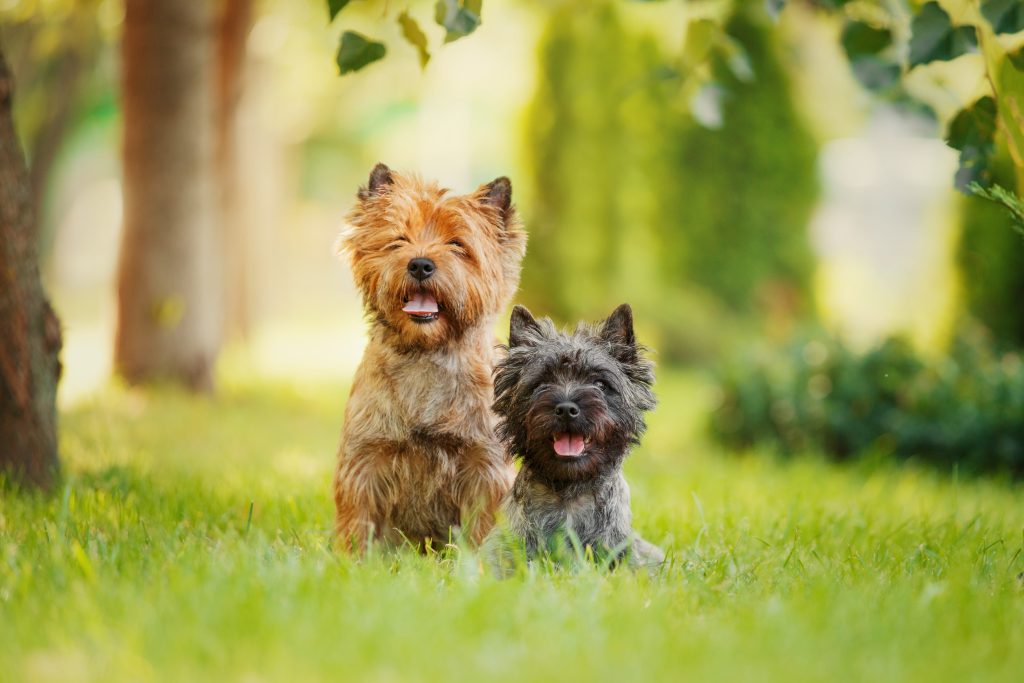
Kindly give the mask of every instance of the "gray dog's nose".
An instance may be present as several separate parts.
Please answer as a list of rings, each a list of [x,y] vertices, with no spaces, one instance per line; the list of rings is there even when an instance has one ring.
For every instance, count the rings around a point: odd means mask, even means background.
[[[580,415],[580,409],[577,404],[568,401],[557,404],[555,408],[555,414],[560,418],[574,418]]]

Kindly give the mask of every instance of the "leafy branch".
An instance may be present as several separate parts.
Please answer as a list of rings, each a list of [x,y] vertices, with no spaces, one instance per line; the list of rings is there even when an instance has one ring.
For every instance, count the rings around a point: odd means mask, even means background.
[[[434,19],[436,24],[444,29],[443,43],[447,44],[474,32],[481,25],[482,0],[437,0],[434,6]],[[370,64],[384,58],[388,52],[385,44],[352,30],[346,30],[342,34],[336,60],[341,75],[358,71]],[[396,18],[403,38],[416,49],[421,67],[425,68],[431,56],[427,35],[409,10],[405,9]],[[332,22],[353,0],[327,0],[329,18]]]
[[[1013,220],[1013,229],[1024,238],[1024,201],[1018,196],[997,184],[986,187],[974,182],[968,187],[973,194],[998,204],[1007,209]]]

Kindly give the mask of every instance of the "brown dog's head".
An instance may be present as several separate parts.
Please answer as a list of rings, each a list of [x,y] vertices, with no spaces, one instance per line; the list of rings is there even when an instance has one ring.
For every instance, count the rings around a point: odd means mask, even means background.
[[[357,203],[348,216],[348,227],[341,239],[341,247],[349,256],[353,274],[373,321],[389,332],[395,342],[407,347],[430,348],[460,337],[467,329],[486,322],[501,311],[516,290],[526,240],[511,202],[511,183],[504,176],[484,185],[469,195],[451,195],[449,191],[410,175],[394,172],[382,163],[373,168],[367,185],[359,190]]]

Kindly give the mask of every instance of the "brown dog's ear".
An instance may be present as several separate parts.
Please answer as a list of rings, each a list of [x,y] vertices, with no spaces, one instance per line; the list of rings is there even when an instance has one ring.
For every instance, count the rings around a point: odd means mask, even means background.
[[[540,326],[528,309],[520,305],[516,305],[513,309],[510,321],[509,344],[509,349],[532,344],[533,338],[540,333]]]
[[[511,199],[512,189],[510,180],[506,177],[502,176],[485,185],[478,189],[477,194],[482,204],[493,206],[498,209],[503,223],[507,222],[509,214],[511,210]]]
[[[635,355],[636,347],[636,342],[633,324],[633,317],[631,308],[628,303],[624,303],[615,309],[612,313],[602,324],[599,335],[602,339],[610,343],[624,348],[623,350]]]
[[[368,185],[359,189],[358,196],[359,200],[365,200],[377,195],[383,194],[393,183],[393,178],[391,170],[388,166],[382,163],[379,163],[375,165],[370,174]]]

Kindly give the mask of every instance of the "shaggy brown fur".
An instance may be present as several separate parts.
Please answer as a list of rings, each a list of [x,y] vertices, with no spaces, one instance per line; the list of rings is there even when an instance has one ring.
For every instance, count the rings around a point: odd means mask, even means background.
[[[407,540],[419,545],[447,543],[453,528],[462,528],[471,541],[477,544],[491,528],[495,510],[515,476],[508,457],[494,435],[495,418],[491,410],[496,343],[492,335],[496,319],[516,291],[526,239],[511,203],[511,185],[502,177],[468,195],[456,196],[436,185],[377,164],[351,213],[340,245],[347,254],[371,324],[369,343],[355,377],[346,411],[335,482],[336,528],[342,546],[362,551],[372,538],[393,545]],[[437,314],[423,316],[402,311],[425,297],[436,302]],[[434,270],[426,280],[415,277],[413,259],[430,259]]]

